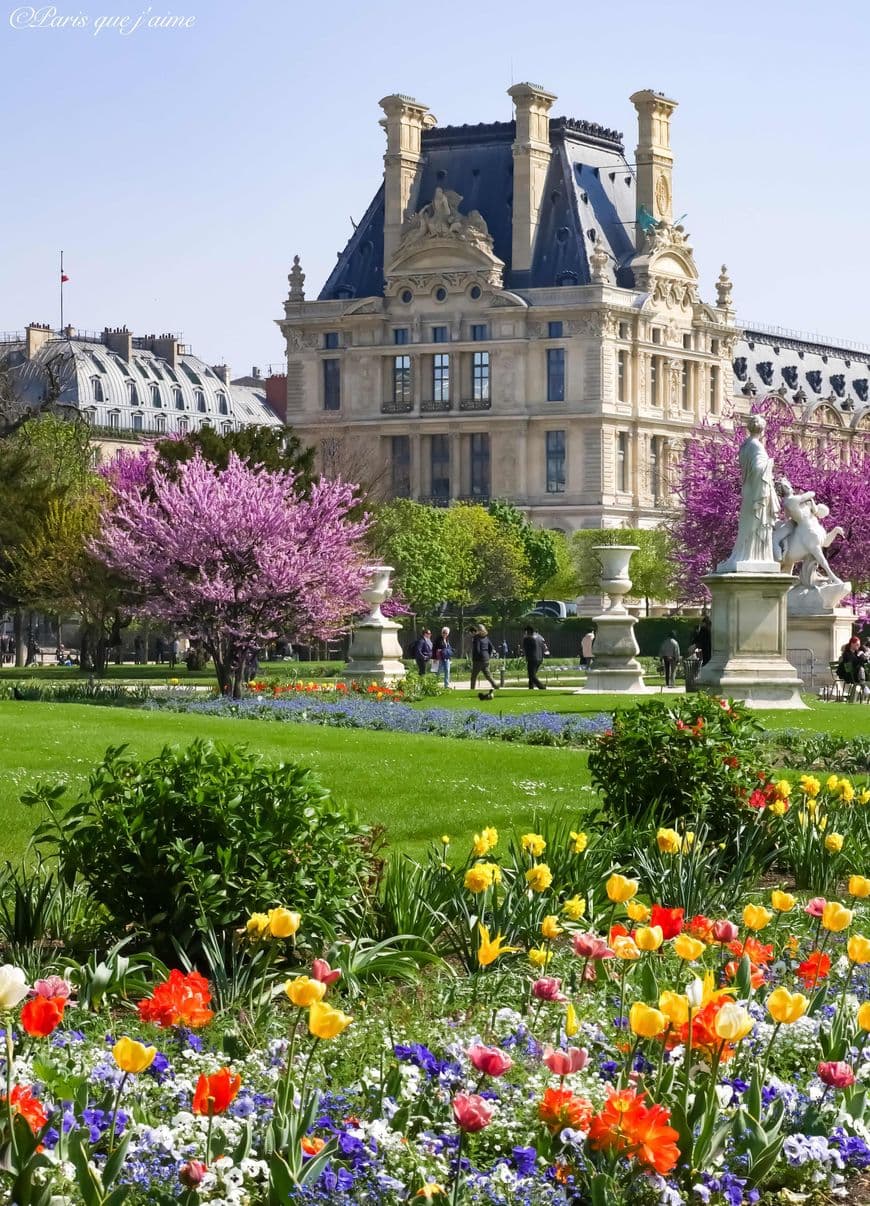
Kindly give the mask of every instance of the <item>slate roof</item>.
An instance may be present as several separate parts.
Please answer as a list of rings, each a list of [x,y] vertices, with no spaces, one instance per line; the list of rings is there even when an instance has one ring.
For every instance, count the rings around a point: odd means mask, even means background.
[[[562,117],[550,120],[551,156],[531,271],[514,272],[511,265],[512,144],[516,135],[514,121],[431,128],[422,133],[423,160],[417,210],[431,201],[438,186],[460,193],[462,213],[476,209],[483,215],[492,237],[494,253],[505,263],[504,287],[524,289],[590,283],[588,253],[596,240],[603,243],[612,256],[615,284],[633,288],[634,281],[628,262],[633,254],[636,185],[633,171],[626,161],[622,135],[594,124]],[[320,294],[319,300],[383,295],[383,264],[384,193],[382,185],[340,256]]]

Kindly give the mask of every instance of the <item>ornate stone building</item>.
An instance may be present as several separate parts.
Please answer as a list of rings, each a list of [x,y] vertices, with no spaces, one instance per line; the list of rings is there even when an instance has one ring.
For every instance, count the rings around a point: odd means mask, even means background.
[[[426,106],[399,94],[382,99],[387,144],[384,181],[316,300],[307,300],[299,257],[294,261],[281,327],[287,345],[287,421],[318,450],[323,469],[339,463],[349,442],[374,470],[383,470],[393,494],[446,504],[452,499],[510,498],[546,527],[654,526],[668,502],[667,467],[703,416],[718,413],[732,392],[732,361],[738,336],[727,273],[716,284],[716,301],[703,301],[688,235],[674,216],[670,121],[677,103],[649,89],[631,96],[638,115],[638,143],[630,160],[620,134],[589,122],[549,117],[555,97],[534,84],[512,86],[514,121],[441,128]]]

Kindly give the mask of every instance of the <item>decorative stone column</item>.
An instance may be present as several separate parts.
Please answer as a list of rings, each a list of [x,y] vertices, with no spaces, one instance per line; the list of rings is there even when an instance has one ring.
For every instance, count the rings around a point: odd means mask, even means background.
[[[632,585],[628,570],[631,557],[638,546],[622,545],[602,545],[592,547],[602,566],[601,589],[610,597],[610,605],[607,611],[593,619],[596,629],[592,663],[583,692],[608,693],[647,693],[640,664],[636,659],[639,650],[634,631],[637,620],[626,610],[623,597],[630,591]]]
[[[379,606],[393,594],[389,584],[393,566],[371,566],[369,570],[372,582],[362,594],[371,608],[370,614],[355,624],[351,638],[348,661],[345,668],[345,678],[364,678],[382,682],[404,678],[405,668],[402,662],[402,651],[397,634],[401,626],[383,616]]]

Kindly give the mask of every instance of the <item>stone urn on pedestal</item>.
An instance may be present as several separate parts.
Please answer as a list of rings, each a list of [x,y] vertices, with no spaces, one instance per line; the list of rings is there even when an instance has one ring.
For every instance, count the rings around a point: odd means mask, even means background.
[[[385,617],[381,611],[381,604],[391,597],[393,592],[389,584],[393,568],[389,566],[368,566],[371,577],[370,584],[362,593],[370,609],[369,614],[355,623],[351,637],[348,659],[345,669],[345,677],[355,679],[363,678],[381,682],[394,681],[405,676],[405,668],[402,662],[402,651],[397,635],[401,626]]]
[[[599,545],[592,548],[602,566],[601,590],[609,596],[610,605],[607,611],[594,618],[596,633],[593,649],[593,662],[582,691],[601,693],[647,693],[642,668],[636,658],[639,650],[634,631],[637,620],[625,609],[624,598],[631,589],[629,566],[632,554],[637,550],[637,546],[625,545]]]

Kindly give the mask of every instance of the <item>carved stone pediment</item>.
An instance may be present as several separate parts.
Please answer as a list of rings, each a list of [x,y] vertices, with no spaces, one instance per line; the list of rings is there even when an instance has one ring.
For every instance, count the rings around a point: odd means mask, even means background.
[[[632,261],[632,268],[638,288],[650,290],[654,301],[677,308],[685,308],[694,304],[698,297],[698,272],[686,232],[682,226],[660,222],[646,232],[643,249]]]
[[[494,253],[492,239],[483,216],[476,209],[465,215],[459,211],[460,194],[438,187],[432,200],[406,221],[397,250],[386,267],[387,287],[385,291],[389,296],[402,286],[397,284],[398,278],[408,279],[426,276],[431,286],[434,276],[441,276],[445,288],[465,287],[457,284],[456,275],[461,275],[466,283],[471,277],[498,289],[502,285],[504,264]]]

